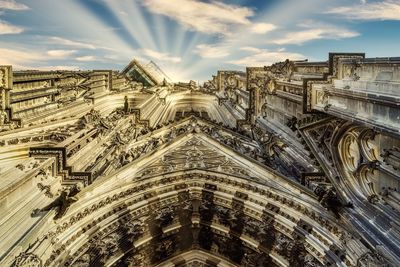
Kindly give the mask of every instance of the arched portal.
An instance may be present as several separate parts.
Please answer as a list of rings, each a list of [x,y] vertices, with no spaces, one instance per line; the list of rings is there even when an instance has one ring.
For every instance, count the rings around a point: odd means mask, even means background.
[[[111,175],[99,179],[76,195],[77,201],[72,203],[64,217],[56,221],[54,225],[48,224],[38,228],[35,237],[41,242],[35,250],[36,255],[42,260],[44,266],[188,266],[194,260],[213,266],[326,266],[355,264],[355,255],[349,243],[362,248],[362,243],[353,237],[349,239],[351,228],[345,223],[339,223],[331,213],[320,208],[320,204],[313,194],[270,169],[218,142],[201,130],[196,130],[195,123],[192,131],[138,160],[133,161]]]

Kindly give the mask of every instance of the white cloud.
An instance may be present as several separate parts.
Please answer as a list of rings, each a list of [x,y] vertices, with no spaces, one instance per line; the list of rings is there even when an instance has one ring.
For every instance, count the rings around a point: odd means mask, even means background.
[[[62,65],[57,65],[53,66],[47,66],[33,67],[24,67],[21,69],[31,69],[43,71],[47,71],[62,70],[76,71],[80,69],[79,68],[78,66]]]
[[[67,46],[71,46],[80,48],[93,49],[91,50],[96,49],[96,46],[92,44],[85,43],[71,40],[59,37],[50,37],[50,41],[54,43]]]
[[[72,40],[60,37],[54,36],[49,38],[49,43],[54,44],[65,46],[69,46],[78,48],[94,50],[97,49],[102,49],[106,50],[115,51],[115,49],[109,47],[97,45],[90,43],[83,42],[77,41]]]
[[[66,57],[71,55],[77,52],[75,51],[77,50],[49,50],[48,52],[47,50],[47,55],[51,57],[60,58]]]
[[[161,61],[166,61],[170,62],[177,63],[181,62],[181,58],[172,56],[171,55],[167,53],[163,53],[149,49],[142,49],[141,48],[140,53],[147,57]]]
[[[320,23],[312,20],[308,20],[299,24],[298,26],[306,29],[295,32],[290,32],[286,33],[283,37],[271,40],[271,43],[280,44],[278,45],[287,44],[302,44],[309,41],[313,40],[324,39],[339,39],[356,37],[360,35],[358,32],[352,31],[345,28],[338,27],[334,25]]]
[[[45,71],[52,70],[76,70],[80,68],[76,66],[62,66],[58,65],[50,66],[43,66],[44,62],[49,59],[48,55],[43,53],[32,51],[17,50],[5,48],[0,48],[0,60],[1,64],[8,65],[12,65],[14,70],[47,70]]]
[[[385,1],[367,3],[367,1],[363,1],[359,4],[354,5],[350,6],[344,6],[336,7],[324,13],[340,15],[348,19],[357,20],[400,20],[400,0],[383,0]]]
[[[240,50],[245,51],[257,53],[261,51],[259,48],[251,47],[252,46],[248,46],[240,48]]]
[[[4,48],[0,48],[0,60],[1,64],[11,65],[15,66],[19,66],[25,64],[30,63],[41,60],[43,56],[39,53],[24,51],[20,50],[16,50]]]
[[[15,2],[17,1],[11,0],[0,0],[0,9],[17,10],[27,10],[30,8],[24,4],[20,3]]]
[[[0,35],[5,34],[18,34],[23,32],[24,30],[23,28],[16,26],[10,24],[4,21],[1,21],[0,19]]]
[[[266,23],[254,23],[256,24],[252,25],[250,29],[252,33],[259,34],[264,34],[271,31],[275,30],[277,28],[274,24]]]
[[[92,56],[80,56],[82,57],[77,57],[76,60],[78,61],[87,62],[92,61],[96,61],[97,59],[96,57]]]
[[[307,58],[301,54],[283,51],[281,49],[277,51],[270,51],[265,49],[261,49],[253,47],[244,47],[240,50],[246,51],[253,52],[253,54],[236,60],[232,60],[227,62],[228,63],[241,66],[253,67],[270,65],[274,63],[283,61],[287,59],[294,60],[301,60]]]
[[[230,54],[227,47],[219,46],[215,45],[203,44],[198,44],[195,49],[194,52],[199,55],[203,58],[222,58],[227,56],[230,55]]]
[[[221,2],[214,1],[210,2],[203,2],[196,0],[176,0],[172,1],[158,0],[144,0],[142,4],[154,13],[164,15],[173,19],[188,28],[200,32],[213,34],[217,33],[227,35],[232,31],[232,27],[246,25],[251,27],[251,22],[248,18],[254,15],[253,10],[247,7],[243,7],[235,5],[226,4]]]
[[[5,48],[0,48],[0,61],[2,64],[6,64],[18,66],[23,66],[40,65],[49,60],[62,59],[71,55],[77,52],[76,50],[50,50],[46,52],[40,52],[28,50],[15,49]],[[28,67],[24,67],[25,69]]]
[[[109,60],[118,61],[127,59],[123,57],[122,57],[119,55],[114,54],[110,55],[110,54],[109,55],[105,55],[102,57]]]

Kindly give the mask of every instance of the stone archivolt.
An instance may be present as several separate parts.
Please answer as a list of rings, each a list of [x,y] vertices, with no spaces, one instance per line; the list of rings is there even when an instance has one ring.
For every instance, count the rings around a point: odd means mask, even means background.
[[[394,113],[399,114],[395,91],[388,91],[385,100],[375,100],[379,89],[371,85],[385,83],[393,88],[400,77],[395,60],[376,59],[381,66],[392,66],[394,72],[389,76],[361,54],[331,54],[328,62],[287,61],[264,67],[247,68],[245,72],[221,71],[201,87],[194,82],[173,84],[157,76],[137,61],[132,61],[122,73],[110,71],[72,72],[12,72],[11,66],[0,66],[1,121],[0,128],[0,213],[0,264],[7,266],[369,266],[398,266],[400,197],[398,193],[400,160],[398,126]],[[366,112],[375,108],[378,112],[374,116],[366,117]],[[372,96],[360,94],[365,90]],[[383,119],[391,121],[391,127]]]

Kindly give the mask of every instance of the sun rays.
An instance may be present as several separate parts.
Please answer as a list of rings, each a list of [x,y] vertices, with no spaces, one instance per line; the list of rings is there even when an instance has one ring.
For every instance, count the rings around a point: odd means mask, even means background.
[[[362,11],[352,10],[357,21],[352,23],[349,17],[339,15],[339,11],[350,8],[346,0],[330,1],[311,0],[297,1],[284,1],[276,0],[262,1],[250,0],[244,1],[162,0],[90,0],[53,1],[47,0],[0,0],[0,48],[12,52],[15,57],[0,54],[0,62],[24,69],[29,68],[43,69],[52,66],[69,66],[82,69],[121,69],[134,58],[145,62],[154,61],[174,80],[207,80],[219,69],[244,70],[247,65],[267,63],[271,54],[274,60],[285,60],[287,56],[293,55],[297,58],[306,58],[318,60],[330,51],[348,51],[349,47],[358,47],[357,41],[362,37],[368,41],[363,43],[365,52],[378,56],[395,53],[390,44],[400,40],[398,35],[377,31],[372,27],[363,27],[365,21],[375,21],[373,25],[390,21],[391,31],[398,29],[400,19],[391,15],[400,5],[394,0],[380,0],[376,3],[364,2],[357,3]],[[377,6],[378,13],[373,16],[363,14]],[[55,53],[48,51],[64,51],[64,58]],[[36,56],[34,62],[28,54],[29,51]]]

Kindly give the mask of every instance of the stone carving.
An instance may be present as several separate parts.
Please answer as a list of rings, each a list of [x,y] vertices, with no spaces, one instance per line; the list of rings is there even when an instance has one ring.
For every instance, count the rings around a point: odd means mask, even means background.
[[[367,252],[361,256],[357,261],[357,267],[371,267],[369,266],[378,267],[387,267],[391,266],[388,262],[383,256],[378,253],[374,252]]]
[[[175,216],[175,212],[174,207],[166,207],[160,210],[155,218],[155,220],[157,224],[157,226],[161,228],[164,227],[165,227],[171,224]]]
[[[273,65],[266,67],[264,67],[264,70],[268,71],[274,74],[274,75],[283,79],[290,82],[295,68],[293,61],[290,61],[288,58],[286,61],[273,64]]]
[[[158,241],[156,245],[155,244],[154,252],[153,256],[156,262],[169,257],[170,256],[174,253],[177,245],[173,240],[168,239],[164,239],[159,241]]]
[[[211,81],[207,81],[209,82],[205,82],[201,88],[200,86],[200,90],[205,92],[206,93],[210,93],[217,90],[217,88],[215,84]]]
[[[296,240],[294,241],[289,243],[288,247],[286,248],[288,249],[287,254],[288,260],[290,264],[290,266],[297,267],[302,267],[306,265],[304,263],[306,254],[306,250],[304,246],[304,241],[300,240]]]
[[[277,253],[284,257],[289,261],[290,265],[290,266],[294,266],[301,267],[305,266],[305,262],[306,252],[304,245],[304,241],[300,239],[293,240],[280,233],[277,233],[277,237],[275,242],[274,249]],[[309,260],[308,257],[307,260]]]
[[[308,254],[306,254],[304,258],[304,267],[322,267],[323,265],[315,259],[312,255]]]
[[[0,88],[1,88],[5,87],[7,82],[6,79],[7,78],[6,73],[6,69],[2,68],[0,68]]]
[[[289,244],[293,241],[281,233],[277,233],[275,242],[274,249],[277,253],[283,256],[286,256],[289,245]]]
[[[126,95],[124,98],[124,111],[127,115],[130,111],[130,107],[129,103],[128,98]]]
[[[275,94],[277,89],[276,80],[272,78],[270,78],[267,84],[267,88],[269,93],[271,94]]]
[[[160,160],[153,164],[146,167],[146,169],[138,173],[138,177],[142,177],[164,172],[168,172],[186,169],[196,168],[212,170],[218,170],[236,174],[239,175],[246,175],[247,173],[243,171],[241,167],[235,164],[230,160],[216,151],[209,148],[203,142],[196,138],[193,138],[180,147],[163,156]],[[154,145],[156,148],[158,145]]]
[[[21,171],[24,171],[25,167],[25,165],[21,164],[17,164],[15,167]]]
[[[317,146],[320,150],[324,157],[328,162],[328,163],[332,164],[332,153],[330,145],[335,128],[339,126],[342,122],[341,120],[333,120],[328,123],[319,126],[312,129],[308,130],[309,134],[312,136],[313,140]]]
[[[48,185],[43,185],[43,184],[39,182],[37,185],[40,190],[40,191],[44,191],[45,196],[49,197],[47,198],[52,198],[54,197],[52,193],[51,194],[50,186]]]
[[[264,267],[268,266],[270,265],[265,265],[271,262],[264,262],[266,257],[262,257],[264,261],[262,262],[260,262],[260,254],[257,253],[250,249],[246,248],[245,249],[244,256],[241,263],[242,266],[247,267],[260,266]]]
[[[321,204],[324,207],[328,210],[332,211],[338,219],[339,218],[340,218],[339,212],[340,212],[342,208],[347,207],[351,208],[354,206],[350,203],[344,204],[340,201],[334,188],[332,187],[324,187],[320,185],[314,191],[317,196],[318,196],[318,200]]]
[[[48,205],[43,208],[39,209],[35,209],[32,213],[31,216],[37,216],[41,213],[47,211],[49,211],[55,208],[56,209],[56,213],[54,217],[54,220],[60,219],[67,211],[70,205],[78,200],[74,196],[80,191],[77,185],[75,185],[71,187],[66,187],[54,201]]]
[[[297,118],[293,116],[292,118],[288,119],[287,123],[286,124],[292,131],[296,131],[297,129]]]
[[[136,253],[131,257],[126,260],[127,266],[132,267],[144,267],[148,266],[147,264],[146,255],[142,253],[138,252],[140,253]]]
[[[350,78],[355,81],[359,80],[360,78],[361,77],[357,75],[356,70],[360,67],[361,67],[360,63],[356,60],[353,60],[350,66],[349,72],[348,74],[349,78]]]
[[[324,107],[328,105],[329,103],[329,93],[327,91],[323,90],[319,90],[317,91],[316,92],[317,104],[320,105],[324,106]]]
[[[112,233],[103,238],[98,240],[94,240],[94,245],[98,252],[98,256],[102,257],[101,258],[100,262],[105,263],[108,258],[116,254],[116,252],[119,248],[118,246],[120,239],[121,238],[119,234],[115,233]]]
[[[8,115],[5,111],[1,110],[0,111],[0,126],[1,126],[5,125],[8,121]]]
[[[227,208],[220,206],[215,206],[215,212],[216,218],[217,218],[219,223],[225,226],[230,227],[234,218],[235,217],[231,214],[231,210],[228,208]]]
[[[383,153],[380,155],[385,163],[393,167],[394,170],[400,170],[400,149],[395,147],[396,148],[388,149],[383,149]]]
[[[120,237],[117,233],[112,233],[104,237],[91,239],[89,242],[89,247],[86,252],[77,259],[73,264],[73,266],[81,266],[83,267],[97,265],[99,264],[104,265],[107,261],[107,259],[116,253],[118,249],[119,239],[120,241]],[[68,260],[64,266],[70,266],[70,262]]]
[[[101,116],[99,112],[93,109],[91,109],[87,114],[82,117],[82,122],[85,124],[94,124],[99,122],[101,118]]]
[[[90,254],[87,253],[83,255],[79,258],[73,263],[73,266],[82,267],[89,267],[90,265],[91,259]]]
[[[17,256],[14,261],[12,265],[14,267],[40,267],[42,266],[42,262],[40,258],[36,255],[32,253],[23,252]]]
[[[144,222],[141,220],[137,220],[139,219],[135,220],[128,220],[128,221],[124,223],[123,227],[126,231],[126,232],[129,236],[131,241],[134,242],[144,234],[145,230]]]

